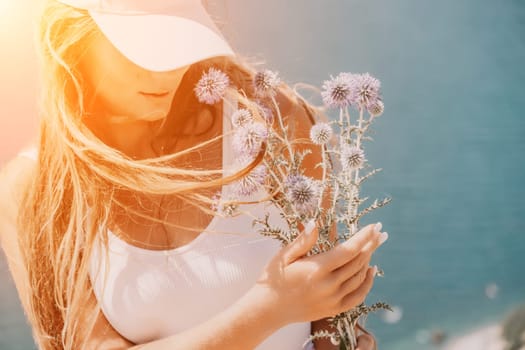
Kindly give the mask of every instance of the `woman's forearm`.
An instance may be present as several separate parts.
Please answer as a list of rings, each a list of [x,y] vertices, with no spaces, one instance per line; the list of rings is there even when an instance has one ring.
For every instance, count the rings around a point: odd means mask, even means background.
[[[203,349],[216,350],[223,349],[240,350],[253,349],[286,323],[279,317],[279,312],[272,310],[266,296],[261,293],[258,289],[252,288],[248,293],[227,309],[201,324],[174,335],[151,342],[135,346],[129,349],[154,350],[172,350]]]

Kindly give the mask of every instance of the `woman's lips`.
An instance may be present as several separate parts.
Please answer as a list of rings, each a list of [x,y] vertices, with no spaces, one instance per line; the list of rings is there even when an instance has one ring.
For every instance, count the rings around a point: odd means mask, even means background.
[[[152,97],[164,97],[168,95],[169,95],[170,92],[169,91],[163,92],[142,92],[142,91],[139,93],[145,96]]]

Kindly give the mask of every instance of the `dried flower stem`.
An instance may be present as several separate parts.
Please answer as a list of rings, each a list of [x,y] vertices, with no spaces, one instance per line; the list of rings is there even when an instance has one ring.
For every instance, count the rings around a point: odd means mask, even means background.
[[[287,147],[289,154],[291,160],[294,161],[294,159],[293,155],[294,155],[290,142],[288,142],[288,134],[287,129],[284,125],[284,122],[279,108],[274,96],[271,96],[271,100],[274,107],[277,113],[277,118],[282,132],[286,147]]]
[[[325,192],[326,181],[327,173],[327,168],[326,166],[322,166],[322,184],[321,193],[319,197],[318,206],[320,209],[322,206],[322,204]],[[327,153],[326,145],[321,145],[322,164],[326,164],[328,163],[327,158]]]
[[[356,139],[356,145],[359,149],[361,146],[361,139],[364,133],[362,128],[363,116],[363,108],[361,107],[359,111],[358,130],[357,128],[358,133]],[[351,201],[355,201],[359,199],[359,187],[358,183],[359,175],[359,169],[355,169],[354,179],[353,184],[353,191],[351,197]],[[355,220],[352,224],[351,231],[351,235],[356,234],[358,225],[358,220]],[[357,213],[359,206],[358,201],[355,206],[352,207],[351,217],[353,218]]]

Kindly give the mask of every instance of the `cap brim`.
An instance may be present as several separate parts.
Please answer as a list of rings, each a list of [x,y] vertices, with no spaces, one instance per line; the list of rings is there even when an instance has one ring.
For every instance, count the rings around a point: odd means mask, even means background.
[[[234,52],[228,43],[222,36],[212,21],[207,18],[199,18],[202,23],[184,17],[155,14],[125,15],[98,12],[90,9],[90,15],[103,33],[122,54],[135,64],[149,70],[156,71],[169,71],[215,56],[235,56]]]

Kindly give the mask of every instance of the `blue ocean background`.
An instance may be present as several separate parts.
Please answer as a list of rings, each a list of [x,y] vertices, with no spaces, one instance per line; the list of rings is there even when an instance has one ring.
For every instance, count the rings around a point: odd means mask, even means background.
[[[384,301],[403,310],[402,320],[394,324],[385,323],[379,313],[369,315],[367,325],[378,340],[380,350],[420,350],[438,348],[422,341],[422,334],[439,328],[450,337],[488,323],[500,321],[514,308],[525,301],[525,114],[525,2],[520,0],[491,1],[487,0],[363,0],[268,0],[262,1],[226,0],[217,2],[217,15],[225,21],[224,30],[241,54],[258,57],[267,61],[265,67],[279,71],[281,78],[291,84],[302,82],[320,87],[323,81],[341,72],[368,72],[382,81],[382,91],[387,110],[372,126],[374,141],[365,143],[365,151],[370,164],[384,169],[365,184],[361,193],[372,198],[393,197],[392,203],[366,216],[360,224],[381,221],[391,237],[372,258],[385,272],[385,277],[377,278],[366,304]],[[32,340],[3,257],[0,263],[0,349],[32,349]],[[492,300],[484,291],[489,284],[497,284],[499,292]]]

